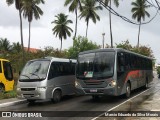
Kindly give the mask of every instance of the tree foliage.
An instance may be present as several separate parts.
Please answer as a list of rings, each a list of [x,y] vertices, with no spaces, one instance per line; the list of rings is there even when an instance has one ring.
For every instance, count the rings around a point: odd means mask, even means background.
[[[131,3],[131,4],[133,7],[131,10],[132,14],[133,12],[132,17],[133,19],[137,19],[137,20],[139,23],[138,40],[137,47],[139,47],[139,39],[140,35],[141,21],[142,19],[145,20],[145,16],[150,17],[150,14],[145,10],[150,6],[145,3],[147,3],[146,0],[136,0],[136,1]]]
[[[144,46],[139,46],[139,48],[136,47],[138,46],[132,46],[127,39],[126,41],[122,41],[122,43],[116,44],[116,48],[121,48],[137,53],[142,54],[142,55],[154,58],[153,51],[152,52],[151,47],[143,45]]]
[[[73,47],[70,47],[68,51],[68,57],[71,58],[75,58],[76,59],[80,51],[81,52],[88,50],[97,49],[101,47],[95,43],[93,43],[93,42],[88,40],[86,37],[78,36],[78,37],[74,39]]]
[[[93,24],[94,22],[95,24],[98,19],[100,22],[100,18],[99,15],[95,12],[98,10],[102,10],[102,6],[98,5],[97,6],[97,1],[93,0],[82,0],[83,5],[82,8],[81,14],[79,16],[81,20],[81,18],[85,18],[85,20],[87,25],[86,32],[86,38],[87,36],[89,22],[90,18],[93,22]]]
[[[29,26],[29,31],[28,46],[28,52],[30,48],[30,41],[31,31],[30,33],[31,29],[31,23],[34,17],[37,21],[37,19],[40,19],[40,15],[43,15],[43,11],[41,9],[38,5],[41,3],[45,4],[44,3],[44,0],[22,0],[22,9],[21,7],[23,14],[24,18],[28,18]]]
[[[105,6],[113,7],[111,5],[112,1],[117,8],[119,5],[119,0],[103,0],[105,4]],[[111,11],[109,11],[109,20],[110,24],[109,22],[110,26],[110,32],[111,44],[111,48],[113,48],[113,42],[112,29],[112,22],[111,15]]]
[[[73,32],[73,30],[67,25],[74,22],[71,21],[73,20],[68,20],[68,15],[63,14],[65,13],[61,13],[55,16],[56,20],[52,21],[52,23],[56,24],[55,25],[53,29],[52,29],[54,36],[55,34],[57,38],[57,35],[61,41],[61,45],[60,50],[61,52],[62,46],[62,39],[66,39],[68,35],[70,37],[71,36],[71,32]]]
[[[81,0],[66,0],[64,4],[64,6],[70,5],[69,8],[69,12],[74,12],[75,10],[76,20],[75,26],[75,30],[74,39],[76,37],[77,31],[77,23],[78,17],[77,12],[79,8],[81,11],[82,6],[81,8]]]

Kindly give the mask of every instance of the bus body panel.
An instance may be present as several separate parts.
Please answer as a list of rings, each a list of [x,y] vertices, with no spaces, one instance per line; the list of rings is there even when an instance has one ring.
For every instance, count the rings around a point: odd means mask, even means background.
[[[71,64],[69,60],[70,59],[53,58],[52,58],[49,65],[47,72],[46,78],[43,80],[39,80],[32,82],[32,80],[26,82],[24,81],[18,81],[17,90],[18,98],[25,98],[29,100],[38,100],[47,99],[51,99],[53,96],[54,91],[58,89],[59,90],[61,90],[62,94],[62,96],[67,95],[73,95],[75,91],[75,85],[74,87],[75,79],[75,75],[61,75],[61,74],[57,76],[53,76],[50,78],[49,79],[50,74],[54,74],[50,71],[54,68],[50,67],[52,66],[52,63],[57,63],[58,65],[62,63],[67,64]],[[74,60],[72,60],[72,64],[74,64],[77,62]]]
[[[0,69],[1,67],[0,74],[0,84],[4,86],[4,90],[7,92],[8,91],[12,91],[14,87],[14,83],[12,69],[9,61],[5,59],[0,59]],[[10,79],[7,78],[8,76],[9,78]]]
[[[76,67],[76,83],[75,81],[76,86],[76,90],[78,94],[87,95],[109,95],[118,96],[126,93],[126,87],[127,83],[129,83],[131,87],[131,90],[133,90],[146,85],[146,80],[148,84],[149,83],[153,80],[152,63],[152,62],[151,58],[146,57],[129,51],[121,49],[104,49],[102,50],[96,50],[86,51],[79,54]],[[111,60],[114,61],[114,75],[111,77],[107,79],[100,79],[92,78],[92,76],[89,78],[79,78],[79,70],[80,70],[84,69],[79,67],[80,65],[84,67],[85,66],[85,69],[89,69],[86,65],[87,65],[94,70],[96,65],[96,57],[92,59],[93,59],[91,64],[89,61],[90,60],[91,60],[91,55],[89,57],[89,54],[91,53],[95,53],[95,56],[100,53],[102,52],[106,52],[107,54],[108,50],[110,52],[115,52],[115,59]],[[86,60],[87,58],[88,60],[88,63],[86,62],[81,58],[80,57],[84,55]],[[116,83],[116,85],[114,86],[110,86],[107,84],[111,84],[112,80],[114,84],[114,80]],[[119,61],[125,61],[121,66]],[[105,56],[102,57],[97,59],[103,59],[100,61],[103,61]],[[100,66],[104,66],[104,63],[100,64],[98,65]],[[90,84],[85,84],[89,82],[90,81],[91,81]],[[84,70],[84,76],[86,72]],[[88,54],[89,58],[88,59],[87,56]],[[94,77],[94,72],[92,72],[93,74]],[[81,76],[83,76],[82,73]]]

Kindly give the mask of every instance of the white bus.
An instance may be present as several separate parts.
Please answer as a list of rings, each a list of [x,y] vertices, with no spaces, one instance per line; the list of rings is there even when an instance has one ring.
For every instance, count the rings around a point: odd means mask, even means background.
[[[20,75],[17,86],[17,94],[18,98],[25,98],[29,101],[27,102],[34,102],[37,100],[50,99],[54,101],[54,102],[58,102],[60,101],[62,96],[67,95],[73,95],[75,92],[75,85],[74,87],[75,79],[75,68],[76,60],[71,59],[67,59],[51,57],[45,57],[47,58],[40,59],[36,59],[28,61],[24,67]]]

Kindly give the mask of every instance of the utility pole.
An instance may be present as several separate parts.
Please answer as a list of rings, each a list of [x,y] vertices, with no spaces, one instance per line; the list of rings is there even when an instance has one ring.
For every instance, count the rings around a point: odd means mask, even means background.
[[[102,42],[102,46],[104,50],[104,39],[105,33],[102,33],[102,38],[103,36]]]

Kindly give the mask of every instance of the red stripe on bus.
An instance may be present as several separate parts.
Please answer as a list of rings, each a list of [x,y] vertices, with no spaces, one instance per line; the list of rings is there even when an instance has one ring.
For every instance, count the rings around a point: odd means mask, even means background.
[[[129,77],[136,78],[140,76],[140,70],[133,70],[135,71],[131,71],[128,73],[126,78],[125,81],[126,83],[129,79]]]

